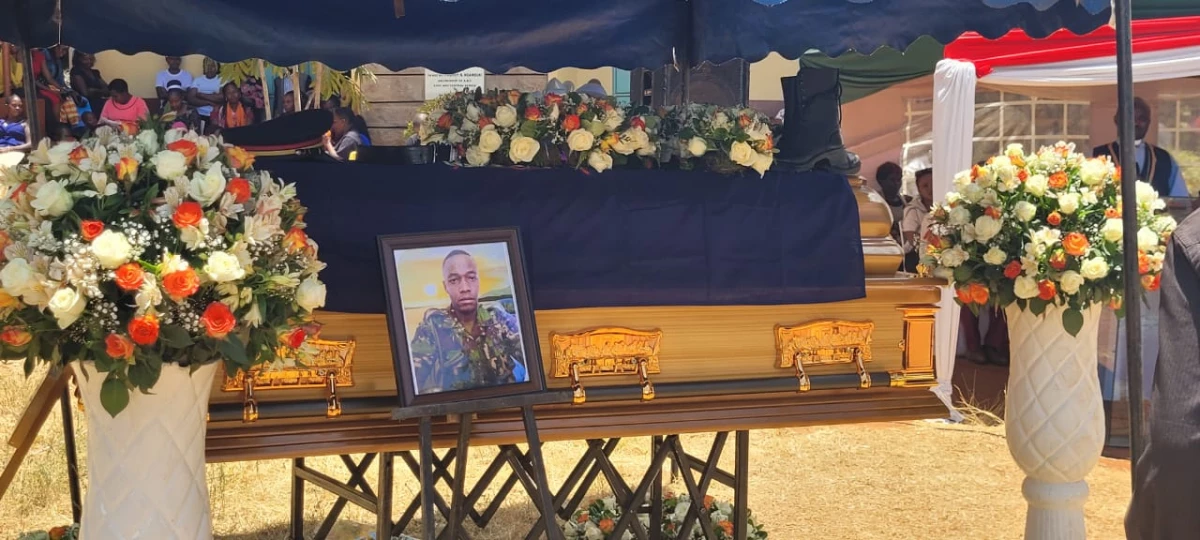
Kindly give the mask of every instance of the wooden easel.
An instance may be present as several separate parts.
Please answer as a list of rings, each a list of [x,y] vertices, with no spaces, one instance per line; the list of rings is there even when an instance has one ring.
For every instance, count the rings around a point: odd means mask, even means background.
[[[392,416],[396,420],[418,418],[420,447],[419,458],[421,470],[422,540],[438,540],[444,538],[455,540],[468,538],[462,526],[466,513],[465,507],[466,491],[465,483],[469,444],[475,413],[500,409],[521,408],[527,443],[529,447],[527,454],[532,475],[522,466],[513,467],[519,480],[539,511],[541,524],[545,529],[550,540],[564,540],[564,536],[555,519],[555,509],[548,483],[535,414],[532,407],[541,404],[564,402],[569,399],[569,394],[562,392],[537,393],[442,404],[425,405],[395,409]],[[434,417],[457,416],[459,427],[456,450],[451,502],[447,525],[441,533],[436,535],[435,500],[441,496],[437,493],[433,464],[434,460],[432,426]]]

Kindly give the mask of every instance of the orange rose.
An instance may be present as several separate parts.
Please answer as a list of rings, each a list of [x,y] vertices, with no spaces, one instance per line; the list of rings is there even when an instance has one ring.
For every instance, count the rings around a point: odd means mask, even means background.
[[[1089,248],[1089,243],[1087,239],[1083,234],[1076,232],[1071,232],[1062,241],[1063,246],[1067,254],[1078,257],[1085,256]]]
[[[220,302],[212,302],[206,309],[201,318],[200,322],[205,327],[207,336],[217,339],[224,339],[236,326],[236,319],[229,307]]]
[[[296,253],[304,249],[307,245],[307,237],[303,229],[293,227],[288,231],[283,240],[283,245],[289,253]]]
[[[48,531],[48,533],[50,540],[60,540],[67,535],[67,528],[63,526],[59,526],[53,528]]]
[[[995,207],[989,207],[983,212],[988,216],[994,219],[1001,219],[1002,214],[999,208]]]
[[[125,291],[130,292],[140,289],[144,282],[144,271],[138,263],[127,263],[117,268],[115,272],[115,281],[119,288]]]
[[[97,237],[104,231],[105,227],[103,222],[98,220],[82,220],[80,224],[80,229],[81,235],[85,241],[90,242]]]
[[[147,315],[130,320],[127,329],[132,340],[139,345],[148,346],[152,345],[157,341],[159,333],[159,324],[156,316],[152,314]]]
[[[710,508],[712,507],[715,500],[711,495],[705,495],[704,498],[704,507],[706,508]]]
[[[1039,291],[1038,298],[1045,301],[1049,301],[1055,298],[1057,291],[1055,284],[1048,280],[1044,280],[1038,283],[1038,287]]]
[[[70,161],[76,165],[79,165],[83,160],[89,158],[87,150],[84,146],[81,145],[76,147],[69,153],[68,157]]]
[[[535,105],[527,106],[524,112],[524,118],[528,120],[535,121],[539,120],[541,117],[541,112],[539,108]]]
[[[297,349],[302,346],[307,337],[306,331],[302,328],[297,328],[284,335],[284,341],[291,349]]]
[[[196,144],[186,139],[180,139],[167,145],[166,149],[182,154],[185,158],[187,165],[192,165],[198,153],[198,148]]]
[[[775,148],[773,139],[773,135],[767,134],[764,140],[760,144],[760,151],[765,152],[769,152]]]
[[[615,529],[615,525],[614,521],[610,518],[603,518],[598,524],[599,529],[605,534],[609,534]]]
[[[130,136],[134,136],[138,134],[139,128],[136,122],[123,122],[120,124],[120,128],[123,133]]]
[[[1048,182],[1048,186],[1053,189],[1058,189],[1060,190],[1066,188],[1068,184],[1068,177],[1065,172],[1059,171],[1050,175]]]
[[[508,100],[509,104],[514,106],[518,105],[520,101],[521,93],[519,90],[510,90],[507,95]]]
[[[449,130],[453,125],[453,119],[452,115],[448,113],[444,113],[437,119],[436,126],[440,129],[445,130]]]
[[[164,288],[168,294],[173,300],[178,301],[191,296],[197,292],[200,285],[198,274],[190,267],[183,270],[169,273],[164,276],[162,282]]]
[[[172,217],[172,220],[178,228],[182,229],[188,227],[197,227],[203,218],[203,209],[199,203],[192,201],[187,201],[180,204],[176,209]]]
[[[1004,271],[1004,275],[1006,278],[1015,280],[1018,276],[1019,277],[1023,269],[1020,261],[1015,260],[1010,262],[1005,266]]]
[[[3,252],[5,248],[12,244],[11,238],[7,231],[0,230],[0,261],[6,260]]]
[[[226,149],[226,154],[228,158],[230,166],[239,171],[250,169],[255,161],[255,156],[243,148],[236,146],[228,146]]]
[[[738,117],[738,126],[744,129],[748,127],[753,123],[752,119],[747,115],[743,114]]]
[[[1161,282],[1161,274],[1154,275],[1145,275],[1141,277],[1141,283],[1144,289],[1148,291],[1155,291],[1159,290]]]
[[[136,160],[130,157],[122,157],[116,165],[115,169],[118,180],[130,182],[134,180],[138,174],[139,164]]]
[[[1110,299],[1108,304],[1110,308],[1114,310],[1118,310],[1122,308],[1123,302],[1121,296],[1115,296]]]
[[[578,115],[573,114],[569,114],[564,117],[562,124],[563,129],[568,132],[573,131],[580,128],[581,121]]]
[[[106,352],[108,356],[114,359],[119,359],[132,360],[134,355],[135,347],[134,343],[129,339],[123,336],[116,334],[109,334],[105,340]]]
[[[0,333],[0,341],[12,347],[19,347],[27,344],[32,340],[32,335],[25,327],[13,326],[6,326]]]
[[[556,94],[547,94],[544,99],[545,102],[548,106],[557,104],[563,102],[563,96]]]
[[[1058,211],[1053,211],[1047,218],[1047,223],[1052,226],[1056,227],[1061,225],[1062,219],[1061,215]]]
[[[493,124],[493,122],[491,118],[485,116],[481,116],[478,121],[478,125],[480,129]]]
[[[1057,250],[1049,257],[1049,265],[1054,269],[1060,271],[1064,270],[1067,265],[1067,260],[1066,255],[1062,250]]]
[[[1122,217],[1122,212],[1119,206],[1115,208],[1107,208],[1105,211],[1105,217],[1109,219],[1118,219]]]
[[[971,304],[972,300],[969,288],[967,287],[960,288],[956,288],[956,294],[958,299],[962,304],[967,305]]]
[[[727,535],[733,535],[733,525],[729,520],[724,520],[717,523],[717,526]]]
[[[1140,250],[1138,252],[1138,264],[1139,274],[1142,275],[1148,274],[1150,270],[1149,268],[1150,262],[1148,257],[1144,251]]]
[[[1022,169],[1017,172],[1017,177],[1021,183],[1025,182],[1028,178],[1028,172],[1024,169]]]
[[[251,196],[251,187],[249,183],[245,178],[235,177],[228,182],[226,190],[229,193],[234,195],[234,203],[241,204],[249,200]]]
[[[985,305],[989,298],[989,290],[985,285],[978,283],[971,283],[969,287],[969,292],[971,300],[975,303],[981,305]]]
[[[576,519],[578,523],[583,524],[581,523],[586,523],[589,519],[589,512],[585,511],[579,514]]]

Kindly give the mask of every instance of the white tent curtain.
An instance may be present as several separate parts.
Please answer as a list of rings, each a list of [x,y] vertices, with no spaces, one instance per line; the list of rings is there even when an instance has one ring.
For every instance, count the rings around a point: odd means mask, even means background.
[[[934,200],[944,200],[945,194],[950,193],[955,173],[971,167],[975,110],[976,73],[974,63],[954,60],[942,60],[937,64],[934,76],[934,92],[933,115]],[[952,420],[959,421],[962,417],[952,406],[952,378],[956,355],[960,308],[954,301],[954,293],[945,286],[935,324],[935,365],[938,385],[932,390],[949,408]]]
[[[981,79],[980,83],[1013,86],[1063,87],[1116,85],[1116,65],[1114,57],[1100,57],[1053,63],[998,68]],[[1200,75],[1200,46],[1141,53],[1135,54],[1133,58],[1135,82],[1148,82]]]

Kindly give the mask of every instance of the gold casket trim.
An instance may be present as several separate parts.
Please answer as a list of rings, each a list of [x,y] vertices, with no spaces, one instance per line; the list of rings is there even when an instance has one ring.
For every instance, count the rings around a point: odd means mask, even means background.
[[[307,344],[316,347],[317,353],[303,365],[274,369],[252,368],[249,372],[253,390],[323,388],[328,388],[328,381],[332,379],[335,387],[354,387],[353,360],[356,344],[355,340],[341,341],[310,339]],[[226,374],[221,389],[226,392],[239,392],[244,390],[246,378],[240,370],[232,377]],[[280,355],[284,355],[284,350],[280,349]]]
[[[550,332],[552,367],[553,378],[567,378],[572,376],[572,364],[576,368],[578,376],[635,375],[639,374],[639,362],[644,361],[646,372],[650,374],[660,373],[659,355],[663,334],[661,330],[642,331],[621,327],[603,327],[571,333]]]
[[[797,357],[804,366],[839,364],[870,361],[872,357],[871,344],[875,323],[870,321],[861,322],[838,320],[816,320],[793,326],[776,325],[775,330],[778,368],[794,368]]]

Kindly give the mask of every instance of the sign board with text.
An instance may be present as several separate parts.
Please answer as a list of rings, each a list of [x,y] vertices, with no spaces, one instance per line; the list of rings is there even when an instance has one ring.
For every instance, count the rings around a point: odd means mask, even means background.
[[[478,87],[483,88],[485,84],[485,70],[481,68],[472,68],[457,73],[449,74],[442,74],[429,70],[425,70],[425,86],[424,97],[426,101],[467,88],[473,90]]]

